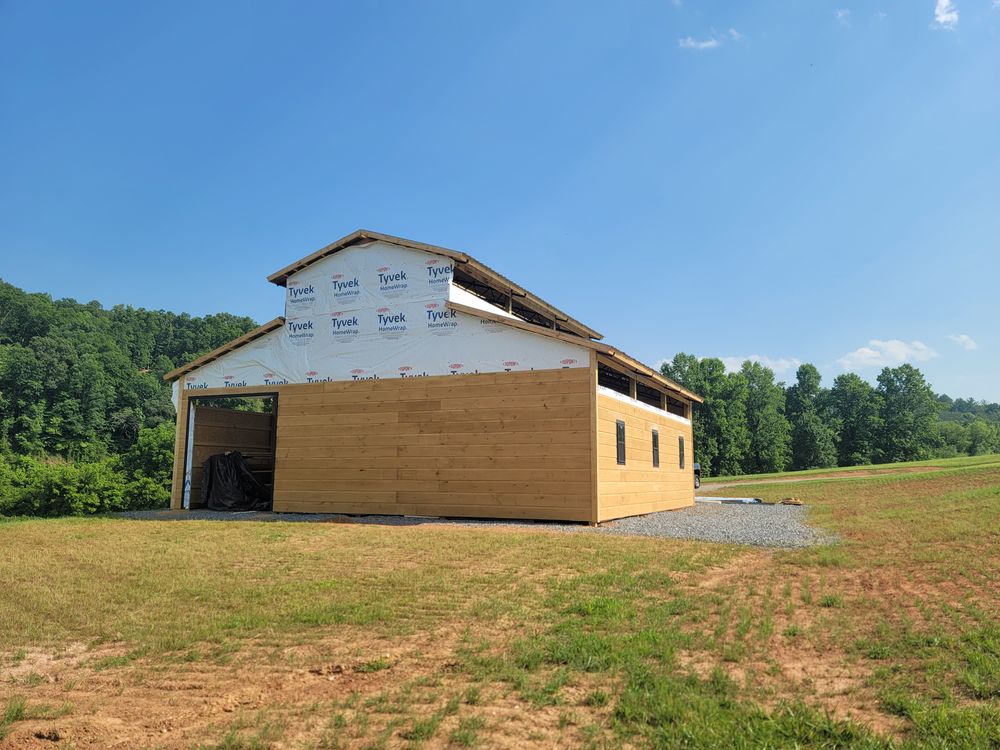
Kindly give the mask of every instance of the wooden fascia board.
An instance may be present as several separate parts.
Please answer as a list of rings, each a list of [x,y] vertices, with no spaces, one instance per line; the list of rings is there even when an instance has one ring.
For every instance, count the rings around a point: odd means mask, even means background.
[[[186,364],[167,373],[162,377],[166,381],[173,381],[187,373],[247,344],[285,324],[285,318],[280,316],[257,328]]]
[[[272,274],[267,277],[268,281],[283,286],[288,276],[327,256],[363,241],[380,241],[451,258],[456,261],[464,263],[470,260],[469,256],[463,253],[402,238],[362,229],[354,232],[320,249]]]

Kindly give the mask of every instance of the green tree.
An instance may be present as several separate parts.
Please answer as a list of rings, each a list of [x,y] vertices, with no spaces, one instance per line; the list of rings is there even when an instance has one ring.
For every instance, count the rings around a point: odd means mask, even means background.
[[[964,422],[951,420],[952,421],[941,421],[937,426],[938,438],[936,447],[934,451],[934,457],[946,458],[969,454],[970,443],[968,426]]]
[[[810,364],[803,364],[797,370],[796,383],[786,390],[786,413],[791,424],[791,464],[793,469],[800,470],[835,466],[837,462],[837,452],[834,429],[825,417],[827,412],[823,408],[826,398],[820,387],[821,377],[816,367]]]
[[[175,426],[173,422],[164,422],[152,428],[143,428],[139,433],[137,440],[129,450],[119,456],[116,467],[129,478],[147,477],[166,488],[170,486],[173,462],[173,453],[175,434]]]
[[[790,425],[785,416],[785,397],[783,387],[775,382],[773,371],[756,362],[745,361],[742,366],[740,373],[747,386],[746,420],[749,437],[749,445],[742,467],[744,473],[752,474],[782,471],[788,466],[791,455],[791,442]]]
[[[837,463],[841,466],[869,465],[873,461],[880,424],[880,396],[873,387],[853,372],[837,376],[827,398],[828,408],[838,427],[837,446]]]
[[[710,436],[708,426],[711,421],[711,411],[707,404],[694,404],[692,411],[693,454],[694,460],[700,462],[704,476],[709,476],[718,452],[717,442]],[[693,355],[678,352],[671,361],[662,363],[660,372],[665,376],[705,398],[702,372],[700,360]]]
[[[680,353],[661,367],[661,373],[695,392],[704,399],[704,403],[694,405],[693,418],[694,454],[701,465],[704,476],[742,473],[745,458],[750,446],[750,437],[747,422],[747,405],[748,391],[746,382],[739,373],[727,374],[723,362],[718,359],[705,358],[700,360],[692,355]]]
[[[119,306],[107,311],[94,301],[83,305],[72,300],[52,300],[48,295],[27,293],[0,281],[0,450],[25,455],[52,455],[91,463],[130,449],[143,428],[174,420],[169,386],[160,379],[165,372],[254,328],[251,319],[222,314],[200,318]]]
[[[880,426],[876,454],[877,461],[885,462],[911,461],[930,458],[938,437],[937,422],[938,407],[933,392],[918,369],[907,363],[895,368],[884,368],[877,378],[877,390],[881,398]]]
[[[982,419],[976,418],[968,424],[968,447],[967,451],[969,455],[986,455],[1000,452],[1000,426]]]

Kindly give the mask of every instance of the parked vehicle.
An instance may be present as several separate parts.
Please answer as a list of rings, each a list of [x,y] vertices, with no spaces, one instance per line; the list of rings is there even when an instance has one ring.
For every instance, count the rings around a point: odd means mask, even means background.
[[[693,463],[694,477],[694,485],[695,489],[700,488],[701,482],[701,470],[700,463]]]

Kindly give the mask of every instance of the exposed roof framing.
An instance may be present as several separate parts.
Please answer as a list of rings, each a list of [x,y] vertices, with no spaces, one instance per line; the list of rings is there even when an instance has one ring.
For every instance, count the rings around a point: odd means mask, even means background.
[[[167,381],[172,381],[195,369],[209,363],[229,352],[239,348],[284,325],[286,319],[280,316],[257,328],[190,362],[165,374],[162,378]]]
[[[595,350],[599,356],[599,361],[603,361],[609,365],[624,372],[640,381],[671,392],[691,401],[703,404],[703,399],[696,394],[664,376],[656,370],[613,347],[600,342],[588,340],[551,329],[543,328],[529,323],[458,303],[449,301],[445,306],[457,311],[533,333],[550,337]]]
[[[289,276],[334,253],[349,247],[379,241],[450,258],[456,263],[456,273],[460,284],[479,296],[494,302],[487,294],[493,293],[501,302],[506,309],[509,298],[512,313],[541,326],[552,327],[579,337],[598,340],[604,337],[600,333],[578,321],[465,253],[368,230],[358,230],[268,276],[268,280],[281,286],[285,285]]]

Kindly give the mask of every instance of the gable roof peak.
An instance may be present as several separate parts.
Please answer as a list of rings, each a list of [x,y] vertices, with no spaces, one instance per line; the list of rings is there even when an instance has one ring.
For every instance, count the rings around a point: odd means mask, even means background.
[[[446,257],[455,262],[457,268],[476,283],[507,296],[519,306],[528,310],[542,318],[549,319],[560,329],[583,338],[599,340],[603,338],[602,334],[578,321],[464,252],[454,250],[365,229],[359,229],[273,273],[267,277],[269,281],[280,286],[285,286],[289,277],[318,261],[346,248],[380,241],[389,244]]]

